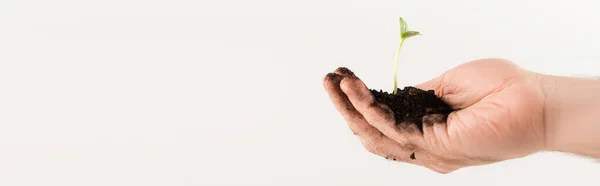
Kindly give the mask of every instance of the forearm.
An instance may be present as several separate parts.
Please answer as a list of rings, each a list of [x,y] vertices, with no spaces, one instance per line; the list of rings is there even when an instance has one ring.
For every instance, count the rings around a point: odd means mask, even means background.
[[[542,88],[545,94],[545,121],[546,139],[548,150],[567,152],[596,158],[600,158],[600,80],[596,80],[576,78],[553,76],[543,75],[542,80]]]

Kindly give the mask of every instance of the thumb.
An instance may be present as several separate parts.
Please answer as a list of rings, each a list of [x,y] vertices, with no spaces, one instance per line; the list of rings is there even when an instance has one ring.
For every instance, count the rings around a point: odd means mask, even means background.
[[[417,88],[428,91],[429,90],[433,90],[435,95],[443,101],[448,104],[454,109],[458,109],[467,107],[475,103],[467,101],[472,98],[470,94],[465,94],[464,90],[462,90],[460,85],[456,83],[456,77],[451,75],[449,71],[434,78],[422,83],[415,86]]]
[[[441,75],[436,77],[420,84],[416,85],[415,87],[426,91],[431,90],[433,90],[435,93],[437,97],[442,97],[445,95],[443,91],[444,91],[443,80],[445,75],[443,74]]]

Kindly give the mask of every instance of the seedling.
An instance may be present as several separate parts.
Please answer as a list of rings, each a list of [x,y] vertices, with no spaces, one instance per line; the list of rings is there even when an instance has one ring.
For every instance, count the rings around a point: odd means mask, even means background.
[[[441,114],[445,118],[435,118],[443,120],[436,121],[433,123],[445,123],[445,120],[450,113],[454,111],[448,104],[444,102],[441,98],[437,97],[434,90],[425,90],[410,86],[406,86],[402,89],[398,88],[397,78],[399,62],[398,58],[403,45],[406,39],[419,35],[419,32],[409,30],[405,21],[400,16],[399,20],[400,26],[400,40],[396,55],[394,78],[394,92],[385,92],[379,88],[379,90],[371,89],[370,90],[376,102],[387,106],[393,113],[394,119],[399,127],[410,127],[404,129],[408,131],[412,130],[410,126],[415,125],[423,135],[423,120],[424,116]]]
[[[399,18],[400,38],[400,42],[398,46],[395,58],[395,63],[394,82],[394,86],[393,93],[394,95],[398,93],[398,84],[397,79],[398,73],[399,59],[399,55],[405,40],[414,36],[420,35],[419,31],[414,31],[408,30],[408,27],[406,23],[402,17]]]

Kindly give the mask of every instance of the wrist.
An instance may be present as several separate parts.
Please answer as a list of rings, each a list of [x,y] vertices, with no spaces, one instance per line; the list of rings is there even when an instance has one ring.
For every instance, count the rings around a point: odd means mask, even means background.
[[[600,157],[600,119],[598,119],[600,115],[600,81],[577,78],[546,75],[542,75],[541,87],[544,93],[544,124],[547,150],[554,151],[567,152],[587,156]]]

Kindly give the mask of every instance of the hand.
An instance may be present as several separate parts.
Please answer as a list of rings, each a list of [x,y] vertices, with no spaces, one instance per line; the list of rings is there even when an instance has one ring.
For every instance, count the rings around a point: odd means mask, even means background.
[[[388,159],[420,165],[440,173],[448,173],[464,167],[492,163],[509,159],[522,157],[546,149],[544,118],[544,94],[540,84],[539,75],[521,68],[508,61],[499,59],[483,59],[461,65],[444,73],[440,76],[415,87],[425,90],[434,90],[435,94],[457,111],[451,113],[445,121],[441,115],[428,115],[423,118],[423,132],[396,126],[392,112],[387,106],[375,103],[373,97],[365,84],[347,68],[340,67],[333,73],[329,73],[324,79],[324,86],[335,106],[348,123],[350,128],[360,139],[364,147],[370,152]]]

